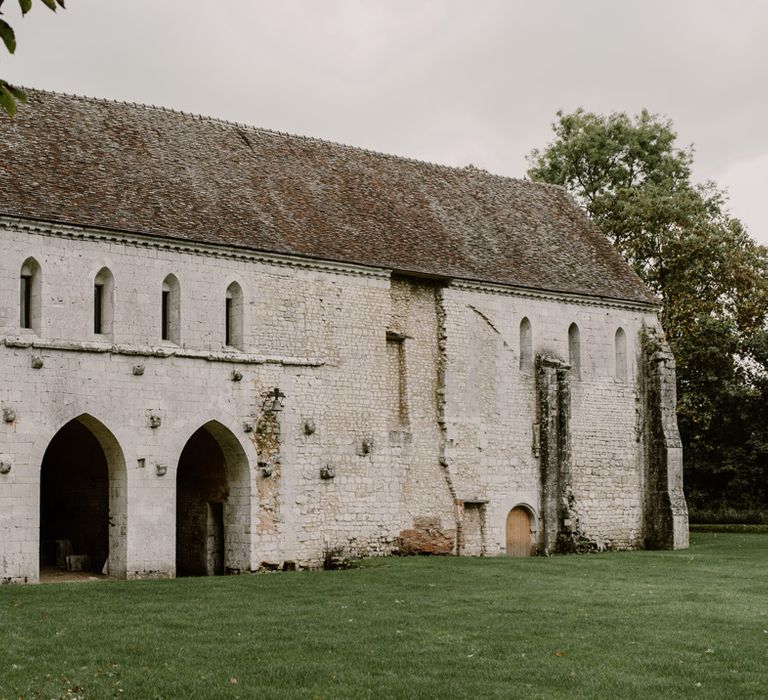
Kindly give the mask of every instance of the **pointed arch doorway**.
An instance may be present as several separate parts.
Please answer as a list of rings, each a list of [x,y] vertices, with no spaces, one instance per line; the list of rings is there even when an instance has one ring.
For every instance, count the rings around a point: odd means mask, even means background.
[[[528,509],[522,506],[516,506],[509,512],[506,522],[506,552],[508,556],[521,557],[526,557],[531,556],[533,549],[533,527],[532,516]]]
[[[190,437],[182,451],[177,470],[176,513],[176,576],[207,576],[238,572],[250,569],[250,471],[246,455],[235,436],[224,425],[212,420],[200,428]]]
[[[89,415],[85,414],[66,423],[51,440],[43,456],[40,477],[40,566],[43,575],[59,570],[106,574],[123,578],[126,574],[126,469],[122,451],[115,437],[101,422]]]

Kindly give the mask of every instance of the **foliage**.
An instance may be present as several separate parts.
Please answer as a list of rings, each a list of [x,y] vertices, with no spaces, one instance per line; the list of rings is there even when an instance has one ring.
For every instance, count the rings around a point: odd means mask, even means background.
[[[768,528],[768,511],[756,509],[737,509],[725,507],[720,507],[715,509],[705,509],[693,508],[689,509],[689,520],[691,524],[702,525],[764,525]]]
[[[729,533],[760,534],[768,534],[768,524],[753,524],[749,523],[733,524],[725,523],[727,524],[704,523],[706,524],[690,524],[690,532]]]
[[[17,101],[26,102],[27,97],[23,90],[10,84],[6,80],[0,79],[0,107],[11,117],[15,116]],[[0,38],[11,55],[15,53],[16,47],[15,32],[9,23],[3,19],[0,19]],[[54,12],[60,7],[65,8],[65,0],[39,0]],[[32,0],[17,0],[23,17],[32,7]],[[6,0],[0,0],[0,14],[2,14],[1,8]]]
[[[529,154],[530,178],[564,186],[577,200],[662,302],[661,322],[678,364],[678,417],[685,450],[686,492],[695,505],[716,501],[740,507],[768,507],[768,430],[761,418],[768,395],[768,343],[765,330],[768,313],[768,251],[751,240],[741,223],[727,213],[725,193],[712,183],[691,183],[692,147],[678,148],[671,122],[644,111],[633,118],[625,114],[596,115],[580,109],[571,114],[558,113],[553,143]]]
[[[756,534],[694,534],[690,551],[605,552],[587,557],[482,558],[404,557],[369,560],[349,571],[285,573],[161,581],[0,586],[0,698],[118,697],[135,698],[440,698],[533,698],[764,697],[768,674],[765,662],[765,586],[768,569],[768,536]]]

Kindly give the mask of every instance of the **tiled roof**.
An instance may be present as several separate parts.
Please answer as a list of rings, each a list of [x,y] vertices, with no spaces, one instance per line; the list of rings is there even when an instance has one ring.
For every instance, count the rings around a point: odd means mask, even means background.
[[[0,118],[0,213],[62,223],[103,228],[393,269],[399,271],[643,302],[654,301],[649,292],[563,189],[494,175],[472,168],[452,168],[157,108],[29,90],[30,103],[21,107],[14,119]]]

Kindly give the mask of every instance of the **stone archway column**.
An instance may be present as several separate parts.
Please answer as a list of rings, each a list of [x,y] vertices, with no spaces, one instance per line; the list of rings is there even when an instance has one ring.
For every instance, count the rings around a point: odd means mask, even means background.
[[[39,578],[39,537],[40,477],[39,462],[35,460],[39,451],[41,460],[44,449],[32,442],[26,443],[21,442],[17,445],[5,444],[0,449],[0,543],[0,584],[37,582]],[[37,442],[43,442],[37,437]]]
[[[126,525],[127,529],[127,579],[160,578],[172,578],[175,574],[176,462],[178,456],[158,444],[139,446],[127,472],[129,485],[130,498],[127,507]]]
[[[82,424],[95,436],[103,451],[108,466],[109,548],[107,571],[108,575],[119,578],[126,578],[127,570],[127,548],[128,530],[127,526],[128,482],[124,453],[117,439],[105,425],[90,415],[86,414],[76,419]]]

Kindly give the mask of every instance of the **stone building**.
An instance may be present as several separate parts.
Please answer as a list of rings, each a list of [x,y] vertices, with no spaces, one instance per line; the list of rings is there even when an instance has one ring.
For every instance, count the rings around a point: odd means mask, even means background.
[[[46,566],[85,566],[122,578],[163,577],[317,565],[329,554],[365,555],[420,550],[488,556],[597,548],[686,547],[687,515],[681,484],[681,452],[675,417],[674,363],[658,333],[657,302],[563,190],[467,168],[455,169],[161,109],[32,91],[29,105],[0,127],[0,581],[36,581]]]

